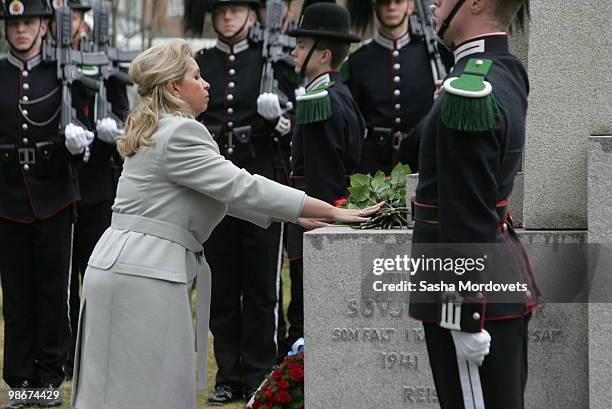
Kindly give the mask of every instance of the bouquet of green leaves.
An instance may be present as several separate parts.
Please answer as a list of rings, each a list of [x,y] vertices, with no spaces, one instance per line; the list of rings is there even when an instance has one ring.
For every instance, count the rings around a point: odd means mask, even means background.
[[[411,223],[410,209],[407,205],[406,194],[406,179],[411,173],[410,166],[399,163],[392,171],[390,176],[386,176],[382,171],[378,171],[374,177],[363,174],[355,174],[350,177],[349,198],[343,207],[355,209],[363,209],[385,200],[385,206],[377,213],[371,217],[369,221],[352,227],[356,229],[377,229],[408,228]]]

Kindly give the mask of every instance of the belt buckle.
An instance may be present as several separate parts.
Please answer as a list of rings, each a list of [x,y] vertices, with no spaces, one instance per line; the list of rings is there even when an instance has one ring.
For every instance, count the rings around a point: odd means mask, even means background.
[[[405,139],[406,135],[399,131],[397,131],[392,134],[392,148],[397,151],[399,151],[401,143],[404,139]]]
[[[233,142],[234,133],[232,129],[226,134],[227,136],[226,152],[228,156],[232,156],[235,150],[235,146]]]
[[[32,148],[19,148],[18,151],[19,164],[22,165],[26,164],[30,165],[36,163],[35,156],[35,150]]]

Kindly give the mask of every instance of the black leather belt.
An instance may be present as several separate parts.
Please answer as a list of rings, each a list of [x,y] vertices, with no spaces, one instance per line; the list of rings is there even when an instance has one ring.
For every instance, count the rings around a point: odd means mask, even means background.
[[[45,142],[39,142],[32,146],[19,147],[19,146],[11,144],[6,144],[0,145],[0,159],[7,161],[11,161],[13,157],[12,155],[16,153],[15,162],[21,166],[24,165],[33,165],[40,161],[49,159],[52,155],[52,150],[61,144],[49,141]]]
[[[439,206],[421,203],[411,200],[412,220],[430,224],[439,224]],[[500,217],[500,221],[505,220],[508,216],[508,209],[507,200],[498,202],[496,206],[496,211]]]
[[[382,146],[391,145],[393,149],[398,150],[400,146],[402,141],[406,138],[408,134],[391,128],[379,127],[369,127],[367,130],[367,138],[374,141],[377,145]]]

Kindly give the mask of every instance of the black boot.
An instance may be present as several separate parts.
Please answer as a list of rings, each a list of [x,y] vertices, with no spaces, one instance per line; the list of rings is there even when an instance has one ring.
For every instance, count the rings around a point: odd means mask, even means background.
[[[208,397],[208,402],[212,405],[219,406],[239,400],[242,398],[242,393],[241,388],[237,388],[230,385],[219,385],[215,387],[215,391]]]
[[[41,407],[53,407],[62,406],[63,402],[62,392],[52,384],[48,384],[41,386],[44,391],[45,399],[40,401],[38,405]]]
[[[259,388],[251,388],[246,390],[245,389],[244,399],[246,404],[249,404],[254,395],[257,393],[258,389]]]
[[[10,399],[4,407],[4,409],[20,409],[28,407],[26,398],[21,399],[21,395],[19,399]],[[17,386],[12,388],[12,392],[18,392],[21,394],[25,394],[26,390],[32,388],[31,383],[27,380],[22,380]]]

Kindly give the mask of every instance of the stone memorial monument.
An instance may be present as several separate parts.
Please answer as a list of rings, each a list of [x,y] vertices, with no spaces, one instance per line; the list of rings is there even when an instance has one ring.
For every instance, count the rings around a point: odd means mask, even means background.
[[[605,73],[612,66],[609,22],[611,18],[612,4],[604,0],[597,0],[587,6],[569,8],[566,2],[533,2],[527,33],[514,35],[511,44],[528,68],[531,87],[523,174],[518,174],[510,204],[512,211],[522,223],[518,232],[528,251],[539,281],[548,286],[574,278],[562,272],[567,270],[567,258],[555,257],[554,252],[565,246],[574,246],[589,268],[588,281],[576,281],[574,301],[547,303],[533,314],[529,336],[529,377],[526,392],[526,407],[530,409],[609,409],[612,401],[612,269],[612,135],[611,81]],[[408,230],[361,231],[343,227],[330,227],[307,233],[304,238],[305,340],[306,344],[305,379],[306,408],[311,409],[346,408],[359,409],[439,408],[430,368],[421,324],[408,316],[408,307],[403,299],[369,299],[362,287],[367,262],[377,253],[379,258],[409,253],[412,231]],[[415,190],[416,179],[413,175],[408,181],[407,191]]]

